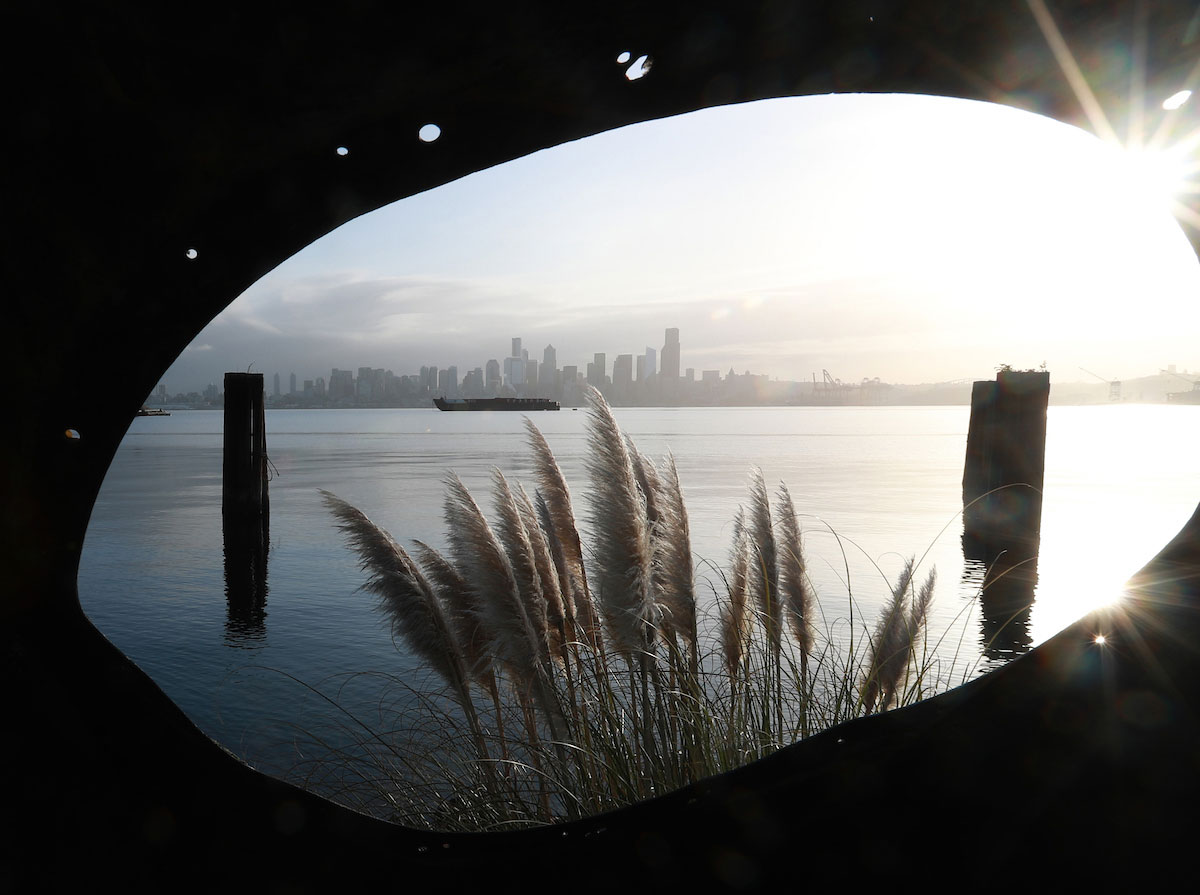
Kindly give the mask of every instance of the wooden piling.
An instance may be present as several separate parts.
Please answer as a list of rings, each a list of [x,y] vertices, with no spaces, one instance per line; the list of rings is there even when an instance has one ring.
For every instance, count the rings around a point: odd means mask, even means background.
[[[265,525],[269,509],[266,468],[265,414],[263,384],[263,373],[225,373],[225,389],[222,510],[225,517],[234,516],[244,519],[261,519]]]
[[[264,635],[269,514],[263,375],[259,373],[225,373],[225,391],[222,517],[228,609],[227,633],[231,638],[261,640]]]
[[[964,547],[979,558],[990,560],[1001,553],[1008,553],[1008,563],[1036,561],[1039,542],[1045,458],[1046,419],[1049,391],[1049,373],[1042,371],[1004,371],[999,372],[995,381],[975,381],[972,391],[971,414],[963,479]]]

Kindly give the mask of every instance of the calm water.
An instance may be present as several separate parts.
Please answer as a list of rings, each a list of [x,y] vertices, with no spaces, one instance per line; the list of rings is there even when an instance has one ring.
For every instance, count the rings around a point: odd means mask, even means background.
[[[271,486],[271,531],[265,606],[246,613],[229,609],[221,527],[221,411],[176,412],[171,417],[135,419],[100,493],[83,551],[79,587],[84,609],[97,626],[148,673],[208,734],[269,772],[288,773],[299,761],[295,736],[344,721],[327,696],[373,724],[389,720],[389,689],[374,672],[387,672],[417,684],[424,673],[397,650],[368,596],[356,590],[364,578],[321,505],[317,488],[329,489],[357,506],[403,542],[415,537],[442,546],[442,476],[453,468],[489,510],[488,477],[493,465],[528,484],[531,480],[520,414],[442,414],[433,410],[267,411],[268,450],[276,471]],[[977,570],[964,565],[959,541],[962,468],[969,411],[966,407],[878,408],[709,408],[617,410],[618,421],[643,452],[655,458],[670,450],[676,459],[688,504],[699,578],[716,580],[711,563],[726,564],[733,513],[746,498],[750,466],[760,466],[769,484],[787,481],[803,523],[810,570],[827,620],[846,618],[852,592],[856,613],[872,617],[905,556],[916,554],[924,570],[936,564],[939,582],[931,631],[964,670],[996,660],[980,654],[985,631],[977,605]],[[1044,640],[1119,588],[1188,519],[1200,494],[1195,458],[1200,439],[1200,406],[1051,407],[1039,582],[1028,629],[1014,634],[1019,646]],[[582,524],[586,518],[585,412],[534,415],[565,471]]]

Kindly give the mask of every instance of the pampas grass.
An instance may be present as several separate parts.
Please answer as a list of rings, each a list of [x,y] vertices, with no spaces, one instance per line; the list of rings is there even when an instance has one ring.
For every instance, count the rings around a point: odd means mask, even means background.
[[[587,515],[591,537],[586,558],[567,484],[543,435],[526,419],[535,480],[533,493],[494,471],[491,521],[453,472],[445,479],[448,556],[418,541],[412,555],[355,508],[326,491],[323,498],[367,574],[364,589],[375,594],[398,639],[436,673],[446,690],[416,693],[427,723],[409,721],[410,742],[390,746],[372,782],[399,822],[437,829],[492,829],[537,824],[606,811],[738,766],[843,720],[908,703],[930,689],[924,634],[936,578],[932,572],[915,588],[916,563],[907,561],[874,625],[844,640],[819,634],[820,604],[808,575],[799,519],[788,487],[780,483],[773,499],[760,469],[752,471],[747,505],[736,509],[729,563],[706,599],[699,599],[683,490],[673,457],[655,463],[624,436],[602,395],[589,393]],[[698,606],[713,605],[712,625]]]

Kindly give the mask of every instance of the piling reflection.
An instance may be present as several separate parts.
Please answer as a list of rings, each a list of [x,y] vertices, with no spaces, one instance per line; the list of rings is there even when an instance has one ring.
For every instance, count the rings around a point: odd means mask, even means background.
[[[265,630],[269,525],[268,459],[266,453],[265,426],[265,404],[262,373],[225,373],[225,391],[222,500],[222,517],[227,605],[226,642],[232,645],[254,646],[265,643]]]
[[[266,645],[266,607],[268,588],[267,580],[269,541],[266,520],[237,518],[227,515],[223,520],[225,591],[227,602],[227,615],[225,627],[225,641],[227,645],[254,648]]]
[[[963,584],[980,594],[980,647],[984,662],[991,667],[997,667],[1029,651],[1033,645],[1030,616],[1038,579],[1036,547],[1021,549],[996,545],[985,545],[964,536]]]

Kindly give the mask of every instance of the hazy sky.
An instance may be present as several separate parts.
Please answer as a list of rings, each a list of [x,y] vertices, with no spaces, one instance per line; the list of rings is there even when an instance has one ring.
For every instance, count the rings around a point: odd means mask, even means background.
[[[990,377],[1001,362],[1025,368],[1045,362],[1059,380],[1088,379],[1081,366],[1109,379],[1146,375],[1169,363],[1200,370],[1200,266],[1178,226],[1151,193],[1122,154],[1081,131],[1034,115],[988,104],[916,96],[841,95],[767,100],[630,126],[551,149],[475,174],[356,219],[309,246],[258,282],[206,327],[163,378],[170,392],[199,390],[232,369],[303,378],[328,377],[331,368],[383,367],[401,375],[431,364],[468,370],[507,355],[513,335],[539,360],[548,342],[557,348],[558,363],[585,365],[598,350],[609,356],[661,348],[666,326],[681,329],[681,366],[806,379],[826,369],[846,382],[866,377],[909,383]]]

